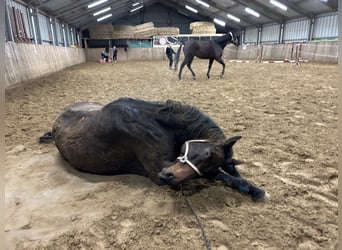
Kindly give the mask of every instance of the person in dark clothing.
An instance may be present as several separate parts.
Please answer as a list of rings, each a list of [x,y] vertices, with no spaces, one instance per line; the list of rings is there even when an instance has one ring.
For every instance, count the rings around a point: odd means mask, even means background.
[[[106,49],[104,49],[101,53],[101,55],[103,62],[107,62],[108,60],[108,56],[106,52]]]
[[[169,60],[169,69],[171,69],[173,62],[173,54],[175,54],[174,50],[172,49],[170,43],[169,43],[167,48],[166,49],[166,54]]]
[[[117,63],[117,57],[118,51],[115,45],[113,47],[113,62],[116,63]]]

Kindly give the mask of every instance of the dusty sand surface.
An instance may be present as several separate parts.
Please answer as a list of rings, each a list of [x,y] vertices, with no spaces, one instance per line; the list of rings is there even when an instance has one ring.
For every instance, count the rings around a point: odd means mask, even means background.
[[[271,197],[267,203],[254,204],[248,197],[225,186],[220,182],[192,181],[185,193],[193,209],[201,219],[212,249],[337,249],[337,182],[337,65],[303,64],[299,67],[293,64],[237,64],[227,63],[226,74],[222,80],[219,76],[221,69],[220,64],[214,63],[210,80],[206,79],[207,61],[195,60],[192,67],[197,74],[197,80],[192,80],[189,72],[185,67],[182,81],[178,81],[176,73],[168,69],[166,61],[144,62],[120,62],[114,65],[109,64],[87,63],[75,66],[58,73],[32,81],[6,93],[6,208],[5,227],[6,249],[175,249],[206,249],[199,225],[181,193],[164,186],[160,187],[145,178],[133,175],[113,176],[99,176],[81,173],[73,170],[64,162],[53,144],[41,145],[37,143],[38,137],[50,130],[55,118],[66,105],[81,101],[95,101],[106,103],[123,96],[153,100],[173,99],[194,105],[214,119],[222,128],[227,136],[242,135],[242,139],[234,146],[236,158],[246,162],[238,167],[243,176],[255,184],[267,190]]]

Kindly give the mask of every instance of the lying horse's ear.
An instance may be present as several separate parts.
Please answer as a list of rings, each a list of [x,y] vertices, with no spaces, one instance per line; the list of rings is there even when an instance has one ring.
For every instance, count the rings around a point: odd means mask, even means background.
[[[236,136],[232,137],[228,139],[224,142],[222,146],[223,146],[224,151],[226,159],[228,159],[232,157],[233,153],[232,148],[235,143],[240,139],[241,139],[241,136]]]

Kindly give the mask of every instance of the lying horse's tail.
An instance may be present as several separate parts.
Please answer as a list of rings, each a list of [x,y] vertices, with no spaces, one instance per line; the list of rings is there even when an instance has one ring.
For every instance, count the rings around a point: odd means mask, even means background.
[[[180,56],[181,50],[181,49],[184,45],[184,43],[185,42],[181,41],[181,44],[178,49],[176,54],[175,61],[175,68],[174,66],[175,70],[176,72],[177,70],[177,68]]]
[[[44,136],[39,137],[39,143],[49,143],[53,142],[53,137],[52,132],[48,132],[43,135]]]

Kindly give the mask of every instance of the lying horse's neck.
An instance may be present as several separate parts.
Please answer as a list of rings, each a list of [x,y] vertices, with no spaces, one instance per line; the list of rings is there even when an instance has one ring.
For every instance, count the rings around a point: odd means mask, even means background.
[[[215,122],[207,116],[194,107],[187,105],[183,105],[177,102],[171,101],[167,101],[165,106],[159,110],[158,120],[163,123],[171,129],[177,130],[177,134],[181,134],[185,140],[194,139],[207,139],[211,140],[216,141],[224,140],[226,138],[223,132]]]

